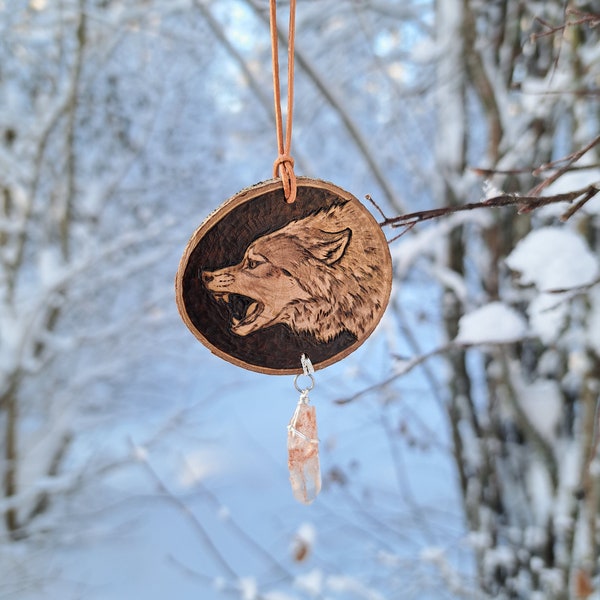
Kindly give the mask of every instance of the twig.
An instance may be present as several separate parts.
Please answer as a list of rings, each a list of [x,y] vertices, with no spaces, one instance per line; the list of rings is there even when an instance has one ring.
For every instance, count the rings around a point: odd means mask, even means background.
[[[185,516],[202,539],[215,560],[221,567],[224,572],[234,581],[238,579],[238,575],[216,546],[212,539],[199,520],[186,503],[171,492],[155,470],[146,459],[140,462],[154,481],[157,487],[164,497],[177,507],[181,512]]]
[[[393,374],[386,379],[375,384],[366,387],[352,395],[345,398],[336,399],[334,403],[340,405],[348,404],[358,399],[371,392],[380,390],[408,373],[421,364],[436,356],[447,354],[454,350],[462,350],[481,347],[492,346],[502,346],[514,344],[516,340],[506,341],[499,341],[489,340],[478,342],[463,342],[459,340],[453,340],[426,353],[414,357],[408,360],[398,355],[392,355],[394,358],[403,363]]]
[[[412,228],[415,224],[425,221],[447,216],[454,213],[486,208],[498,208],[517,205],[519,214],[525,214],[543,206],[564,202],[578,201],[575,205],[561,216],[561,221],[566,221],[586,203],[600,192],[600,187],[593,184],[584,188],[570,192],[541,197],[533,195],[521,196],[510,194],[504,194],[479,202],[409,213],[395,217],[386,217],[380,208],[370,196],[366,197],[376,208],[383,217],[383,221],[378,224],[382,227],[389,226],[393,228],[404,227]]]
[[[598,135],[585,146],[561,159],[549,164],[556,164],[564,161],[566,164],[539,184],[529,191],[529,195],[536,196],[544,189],[554,182],[569,170],[570,166],[577,161],[586,153],[591,149],[600,143],[600,135]],[[543,169],[545,165],[539,168]],[[536,175],[536,171],[534,171],[534,175]]]
[[[233,519],[229,516],[226,521],[237,537],[245,543],[251,548],[253,555],[258,555],[263,557],[267,563],[270,563],[273,571],[277,573],[279,577],[279,581],[288,581],[292,579],[292,575],[276,557],[271,554],[266,550]],[[222,506],[216,496],[201,482],[196,482],[203,495],[210,501],[215,510],[219,510]],[[191,468],[188,461],[184,460],[189,469]]]
[[[401,368],[397,370],[394,374],[383,381],[365,388],[354,394],[346,398],[335,400],[336,404],[341,405],[350,403],[372,391],[378,390],[390,384],[400,377],[406,374],[417,366],[433,357],[437,355],[443,354],[456,347],[454,343],[450,343],[439,347],[429,352],[413,358],[403,364]],[[396,356],[395,358],[401,358]]]
[[[590,87],[588,88],[564,89],[542,90],[543,91],[523,90],[519,88],[522,94],[533,96],[539,96],[562,95],[568,94],[581,97],[586,96],[596,96],[600,95],[600,88]]]
[[[476,174],[480,176],[489,177],[496,175],[522,175],[522,174],[538,176],[544,171],[552,169],[558,164],[566,160],[567,156],[534,168],[530,167],[510,169],[498,169],[478,167],[472,167],[471,170]],[[600,163],[591,164],[574,166],[574,165],[569,166],[568,171],[570,172],[596,169],[600,168]]]
[[[558,26],[554,26],[539,17],[535,17],[535,21],[547,29],[545,31],[538,33],[533,33],[530,38],[533,43],[540,38],[549,36],[559,32],[563,32],[566,28],[584,24],[589,24],[590,29],[600,25],[600,15],[592,13],[585,13],[576,9],[570,8],[566,12],[567,15],[574,15],[580,17],[574,20],[570,20]]]
[[[560,219],[563,223],[566,221],[586,203],[597,194],[599,190],[597,188],[593,188],[588,190],[584,196],[571,208],[561,215]]]

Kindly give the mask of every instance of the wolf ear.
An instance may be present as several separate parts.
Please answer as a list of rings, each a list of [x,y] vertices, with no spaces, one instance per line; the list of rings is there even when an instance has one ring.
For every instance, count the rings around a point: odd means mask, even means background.
[[[313,242],[309,250],[314,257],[329,265],[333,264],[340,260],[344,254],[352,234],[351,229],[347,228],[337,232],[329,232],[318,230],[317,235],[310,240]]]

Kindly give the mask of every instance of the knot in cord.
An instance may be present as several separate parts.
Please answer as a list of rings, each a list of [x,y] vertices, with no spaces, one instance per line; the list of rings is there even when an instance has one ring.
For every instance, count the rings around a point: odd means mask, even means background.
[[[274,162],[273,173],[273,177],[281,179],[283,186],[286,202],[290,204],[296,201],[297,187],[296,176],[294,170],[294,159],[288,154],[280,154]]]
[[[281,178],[286,202],[290,204],[296,201],[297,185],[294,169],[294,161],[290,154],[293,116],[294,75],[295,10],[297,0],[290,0],[288,39],[287,99],[287,108],[285,134],[284,139],[279,72],[278,41],[278,33],[276,19],[276,0],[270,0],[270,24],[272,55],[273,79],[276,130],[278,146],[278,156],[274,163],[274,178]]]

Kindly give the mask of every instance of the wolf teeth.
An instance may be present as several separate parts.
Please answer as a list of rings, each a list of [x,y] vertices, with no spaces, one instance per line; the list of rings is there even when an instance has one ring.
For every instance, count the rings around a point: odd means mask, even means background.
[[[245,313],[245,315],[240,318],[232,316],[232,326],[234,329],[240,326],[248,325],[248,324],[253,322],[258,315],[262,312],[261,304],[257,302],[253,302],[253,303],[249,305]]]
[[[232,317],[232,322],[234,326],[237,326],[243,322],[245,323],[249,321],[252,317],[256,311],[258,307],[258,303],[254,302],[247,308],[245,314],[240,318]]]
[[[253,302],[249,307],[246,314],[245,318],[247,319],[256,313],[259,306],[257,302]]]

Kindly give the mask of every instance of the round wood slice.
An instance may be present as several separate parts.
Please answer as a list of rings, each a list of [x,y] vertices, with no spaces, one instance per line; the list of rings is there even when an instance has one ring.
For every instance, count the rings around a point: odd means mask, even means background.
[[[392,264],[385,236],[370,212],[351,194],[328,182],[299,176],[297,199],[292,205],[285,202],[280,179],[269,180],[239,192],[210,215],[193,234],[183,254],[176,277],[176,296],[179,312],[191,332],[215,354],[236,365],[258,372],[272,374],[296,374],[302,372],[300,358],[304,353],[318,370],[343,358],[360,346],[373,331],[385,311],[391,290]]]

